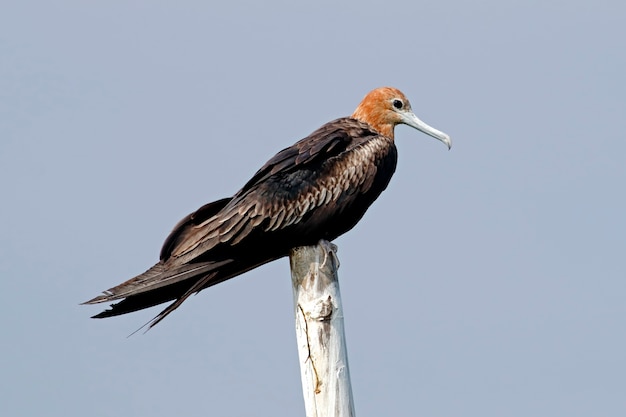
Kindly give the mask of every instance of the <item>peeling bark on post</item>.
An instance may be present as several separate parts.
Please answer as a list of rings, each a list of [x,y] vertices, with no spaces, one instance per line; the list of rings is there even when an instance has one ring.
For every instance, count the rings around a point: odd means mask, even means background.
[[[290,260],[296,320],[296,330],[303,391],[307,417],[354,417],[354,410],[345,339],[342,307],[337,274],[338,262],[336,255],[337,246],[322,240],[316,246],[299,247],[292,250],[290,254]]]

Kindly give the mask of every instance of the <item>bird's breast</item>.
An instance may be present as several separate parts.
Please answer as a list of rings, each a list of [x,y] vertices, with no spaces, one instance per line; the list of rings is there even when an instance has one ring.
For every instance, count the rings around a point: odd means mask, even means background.
[[[331,160],[332,164],[329,175],[327,175],[328,183],[328,187],[333,190],[333,194],[348,191],[357,191],[366,192],[372,185],[379,175],[386,175],[391,176],[395,170],[397,159],[397,154],[392,140],[383,136],[378,137],[358,145],[344,154],[339,156],[335,161]]]
[[[379,137],[358,145],[326,161],[316,175],[304,177],[296,197],[277,205],[276,212],[270,215],[271,219],[265,230],[275,230],[288,224],[295,224],[306,229],[314,229],[325,232],[321,237],[332,239],[353,227],[373,202],[387,186],[396,166],[397,154],[392,140],[385,137]]]

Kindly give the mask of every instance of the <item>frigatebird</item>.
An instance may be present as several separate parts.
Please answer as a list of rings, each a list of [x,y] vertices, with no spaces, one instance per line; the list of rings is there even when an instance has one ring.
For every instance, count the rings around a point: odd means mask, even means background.
[[[396,168],[397,152],[394,142],[394,127],[399,124],[406,124],[451,146],[449,136],[427,125],[415,116],[405,95],[395,88],[382,87],[368,93],[351,116],[337,119],[324,125],[303,139],[276,154],[232,197],[218,200],[205,205],[181,220],[166,239],[161,250],[159,262],[145,272],[84,303],[89,304],[121,300],[93,318],[102,318],[124,314],[175,300],[149,323],[151,328],[178,307],[192,294],[241,274],[266,263],[288,255],[291,248],[315,244],[322,239],[331,241],[354,227],[369,207],[387,186]]]

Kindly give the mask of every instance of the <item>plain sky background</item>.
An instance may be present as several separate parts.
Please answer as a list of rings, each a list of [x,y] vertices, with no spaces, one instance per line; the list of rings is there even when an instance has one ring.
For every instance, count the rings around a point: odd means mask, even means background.
[[[180,218],[207,202],[233,194],[269,158],[329,120],[350,114],[368,90],[388,84],[406,92],[419,118],[452,136],[453,149],[404,125],[395,129],[400,163],[391,184],[355,229],[337,240],[353,390],[358,416],[520,416],[626,416],[626,4],[622,1],[449,1],[253,2],[77,1],[5,2],[0,8],[0,291],[0,416],[304,416],[294,329],[288,260],[280,260],[199,294],[146,334],[127,336],[159,312],[158,308],[106,320],[90,320],[102,308],[78,304],[150,267],[157,259],[161,243]]]

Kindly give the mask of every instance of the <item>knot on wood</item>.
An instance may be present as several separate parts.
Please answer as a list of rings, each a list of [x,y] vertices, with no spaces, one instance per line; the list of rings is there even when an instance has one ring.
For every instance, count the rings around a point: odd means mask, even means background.
[[[319,300],[311,310],[310,315],[311,319],[322,322],[326,321],[330,321],[333,313],[334,307],[332,301],[332,297],[329,295],[326,300]]]

